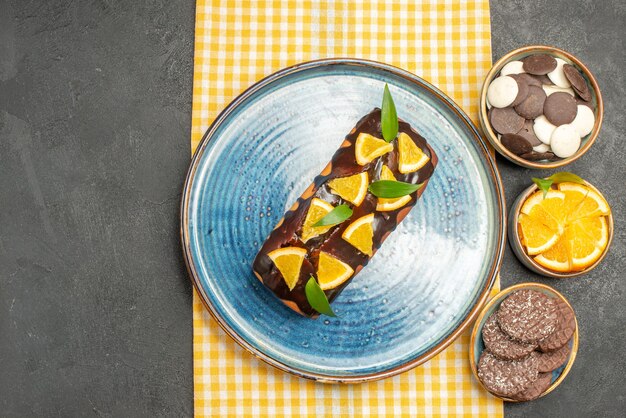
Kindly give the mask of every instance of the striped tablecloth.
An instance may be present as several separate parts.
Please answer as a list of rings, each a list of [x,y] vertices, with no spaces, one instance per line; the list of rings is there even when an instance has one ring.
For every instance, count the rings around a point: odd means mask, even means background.
[[[356,57],[386,62],[410,71],[435,84],[455,100],[476,121],[480,83],[491,65],[489,0],[465,1],[366,1],[225,1],[197,0],[195,36],[195,55],[191,146],[193,151],[214,117],[239,93],[258,80],[284,67],[303,61],[328,57]],[[368,416],[405,415],[409,416],[476,415],[503,416],[502,402],[481,390],[471,375],[468,359],[469,330],[439,355],[425,364],[401,375],[381,381],[354,385],[330,385],[304,380],[276,370],[255,358],[229,338],[209,315],[194,292],[193,304],[194,404],[196,416]]]

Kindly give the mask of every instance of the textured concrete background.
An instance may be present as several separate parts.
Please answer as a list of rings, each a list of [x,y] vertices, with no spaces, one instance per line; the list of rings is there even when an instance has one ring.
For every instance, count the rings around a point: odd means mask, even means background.
[[[184,267],[178,237],[178,204],[189,155],[190,120],[193,56],[194,1],[10,1],[0,0],[0,243],[0,416],[179,416],[192,414],[191,289]]]
[[[179,249],[177,213],[182,181],[188,164],[193,54],[194,1],[0,1],[0,280],[0,416],[187,416],[192,414],[192,383],[190,290]],[[532,1],[492,1],[492,19],[494,60],[514,47],[534,43],[554,44],[570,51],[586,62],[597,77],[604,94],[606,114],[600,138],[584,158],[569,168],[603,189],[615,212],[616,234],[609,256],[594,272],[580,278],[560,282],[540,279],[522,267],[508,249],[502,272],[503,286],[534,279],[554,286],[568,297],[578,313],[582,343],[572,373],[556,392],[539,401],[505,407],[507,416],[623,416],[626,404],[624,384],[626,333],[623,322],[626,317],[625,236],[624,229],[626,166],[622,135],[626,131],[625,80],[626,54],[626,1]],[[548,174],[525,170],[499,159],[509,205],[533,175]]]
[[[596,142],[583,158],[565,168],[582,176],[603,191],[613,210],[615,225],[614,241],[606,258],[595,270],[583,276],[567,280],[542,279],[523,267],[508,248],[501,271],[502,287],[520,282],[537,281],[554,287],[567,297],[576,311],[580,332],[580,345],[576,361],[566,380],[551,394],[537,401],[506,406],[506,417],[529,416],[554,416],[587,417],[593,414],[599,417],[626,416],[626,387],[623,382],[626,374],[626,359],[624,350],[626,346],[626,256],[626,154],[624,146],[624,133],[626,129],[626,27],[626,1],[558,1],[554,2],[520,0],[516,1],[491,1],[493,61],[513,49],[528,44],[545,44],[557,46],[572,53],[581,59],[595,75],[602,91],[605,107],[605,115],[601,132]],[[498,163],[505,186],[507,204],[511,205],[516,196],[529,184],[531,176],[548,175],[559,170],[546,171],[526,170],[499,157]]]

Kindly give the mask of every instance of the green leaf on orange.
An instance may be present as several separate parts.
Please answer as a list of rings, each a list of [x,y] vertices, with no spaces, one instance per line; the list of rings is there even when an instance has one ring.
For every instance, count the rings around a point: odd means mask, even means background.
[[[387,84],[385,84],[382,104],[381,109],[381,128],[384,140],[390,142],[396,138],[399,129],[399,125],[396,107]]]
[[[580,177],[572,173],[566,172],[560,172],[552,175],[543,179],[533,177],[532,180],[538,187],[539,189],[543,191],[543,198],[545,198],[552,185],[564,182],[571,182],[581,184],[585,184],[585,181]]]
[[[311,226],[316,227],[329,226],[338,224],[348,219],[352,216],[353,211],[347,204],[342,204],[337,206],[331,211]]]
[[[423,183],[417,184],[391,180],[379,180],[371,183],[368,189],[372,194],[380,198],[398,198],[412,193],[418,190],[422,187]]]

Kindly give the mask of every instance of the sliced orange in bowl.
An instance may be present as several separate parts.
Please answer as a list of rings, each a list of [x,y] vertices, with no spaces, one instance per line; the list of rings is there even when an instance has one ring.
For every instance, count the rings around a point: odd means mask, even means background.
[[[321,251],[319,257],[317,275],[317,279],[321,289],[326,290],[332,289],[340,285],[350,278],[355,271],[347,264],[335,257],[325,252]]]
[[[372,224],[374,219],[374,214],[372,213],[359,218],[350,224],[342,234],[342,238],[361,252],[371,257],[373,253],[373,228]]]
[[[566,233],[568,240],[571,265],[573,270],[582,270],[588,267],[598,260],[604,251],[597,247],[595,238],[590,235],[583,229],[583,225],[576,223],[574,223],[567,228]]]
[[[412,199],[410,195],[406,195],[398,198],[378,198],[376,208],[377,211],[390,211],[398,209],[406,205]],[[380,180],[391,180],[395,181],[396,179],[391,170],[384,164],[381,169]]]
[[[572,222],[571,226],[576,226],[586,232],[594,241],[595,246],[602,251],[607,247],[609,235],[608,224],[605,216],[599,216],[601,217],[583,218],[578,219]]]
[[[398,169],[400,173],[405,174],[415,172],[427,164],[431,159],[424,153],[422,149],[417,146],[413,140],[408,134],[401,132],[398,137],[398,148],[399,158]]]
[[[574,220],[582,218],[593,217],[608,215],[610,211],[609,205],[603,197],[593,189],[588,188],[588,192],[583,200],[569,215],[568,220]]]
[[[534,221],[530,216],[524,214],[520,214],[519,221],[521,232],[521,237],[522,243],[526,248],[526,250],[529,255],[536,255],[548,250],[556,243],[559,238],[559,233],[549,228],[542,223]]]
[[[548,269],[559,272],[568,272],[572,270],[571,266],[567,237],[563,235],[547,250],[536,256],[534,259],[540,265]]]
[[[355,145],[355,155],[357,163],[362,166],[366,165],[375,159],[392,151],[393,151],[393,145],[381,139],[366,133],[360,133],[357,138]]]
[[[269,252],[268,255],[282,275],[289,289],[293,290],[299,278],[302,265],[304,259],[307,254],[307,249],[296,247],[283,247]]]
[[[518,220],[519,238],[527,253],[535,263],[544,268],[555,272],[576,274],[593,266],[603,256],[610,240],[610,207],[601,194],[589,185],[570,182],[556,184],[558,190],[550,189],[544,198],[542,190],[532,193],[522,205]]]
[[[564,207],[564,211],[566,211],[568,215],[567,218],[569,221],[571,215],[585,198],[587,196],[589,189],[587,186],[575,183],[567,182],[557,184],[558,190],[565,194]]]
[[[566,195],[562,192],[554,190],[549,190],[544,199],[543,191],[538,191],[532,194],[524,203],[521,208],[521,213],[527,215],[534,220],[557,232],[562,232],[564,225],[564,220],[565,216],[562,211],[562,206]]]
[[[303,224],[301,234],[301,239],[304,244],[309,240],[325,233],[332,228],[332,225],[326,226],[313,227],[313,225],[333,210],[333,206],[324,200],[317,198],[313,198]]]
[[[367,172],[363,172],[358,174],[346,177],[336,178],[328,181],[328,185],[332,193],[338,195],[343,199],[354,204],[355,206],[359,206],[363,201],[367,193],[369,182],[369,177]]]

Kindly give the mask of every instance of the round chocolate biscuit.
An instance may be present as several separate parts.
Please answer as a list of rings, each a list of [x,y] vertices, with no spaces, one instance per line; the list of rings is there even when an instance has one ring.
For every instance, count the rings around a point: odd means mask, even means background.
[[[541,85],[545,85],[550,86],[554,85],[554,84],[547,75],[531,75],[541,83]]]
[[[552,373],[539,373],[537,380],[531,384],[528,388],[521,392],[512,396],[512,399],[519,401],[528,401],[536,399],[547,390],[552,382]]]
[[[558,159],[554,153],[550,152],[534,152],[534,151],[530,153],[521,154],[520,157],[526,160],[533,161],[541,161],[546,160],[553,161]]]
[[[525,119],[517,114],[513,108],[508,107],[506,108],[492,108],[489,117],[490,122],[494,130],[501,134],[514,133],[518,132],[523,127]]]
[[[534,86],[541,87],[542,83],[539,79],[534,76],[531,75],[526,73],[520,73],[518,74],[510,74],[509,76],[513,78],[519,83],[524,83],[528,85],[529,86]]]
[[[514,154],[519,155],[527,153],[532,152],[533,148],[529,141],[521,135],[513,134],[505,134],[501,136],[501,141],[502,145]]]
[[[577,69],[573,66],[569,64],[564,64],[563,69],[565,76],[570,83],[573,88],[583,100],[587,101],[591,100],[591,94],[587,83],[583,77]]]
[[[566,362],[569,356],[571,350],[570,349],[569,344],[564,345],[564,346],[557,350],[545,353],[543,352],[536,352],[536,356],[538,361],[538,368],[539,372],[550,372],[557,369]]]
[[[479,378],[485,387],[491,392],[500,396],[510,397],[527,389],[538,377],[538,362],[535,353],[518,360],[501,360],[486,349],[481,355],[478,364],[478,374]]]
[[[538,346],[535,344],[521,343],[512,339],[502,332],[497,322],[495,314],[492,314],[485,323],[482,329],[482,336],[486,349],[501,359],[510,360],[520,359],[530,354]]]
[[[591,95],[589,91],[587,90],[586,92],[577,90],[578,89],[574,88],[573,89],[578,95],[581,98],[588,101],[591,100]]]
[[[503,332],[504,332],[512,338],[522,342],[531,343],[537,342],[551,334],[556,330],[558,323],[558,307],[554,299],[549,297],[543,293],[532,289],[523,289],[511,293],[500,305],[497,312],[497,317],[498,323]]]
[[[518,86],[518,93],[515,99],[514,100],[510,105],[512,107],[516,106],[522,102],[526,99],[529,92],[529,88],[528,84],[522,81],[515,79],[516,82]]]
[[[525,99],[520,103],[515,106],[515,110],[518,114],[526,119],[533,119],[539,116],[543,113],[545,100],[546,100],[547,96],[545,92],[541,87],[533,86],[528,86],[528,93]]]
[[[556,350],[566,345],[573,335],[575,331],[576,327],[575,313],[565,302],[560,299],[556,299],[558,320],[558,324],[555,331],[544,339],[540,340],[538,344],[541,351],[546,352]]]
[[[564,92],[557,92],[552,94],[545,99],[543,111],[545,116],[553,125],[558,126],[571,123],[575,119],[577,111],[577,104],[575,98],[569,94]]]
[[[545,75],[555,70],[557,66],[557,61],[553,56],[545,54],[535,54],[527,57],[523,60],[523,69],[528,73],[535,75]]]
[[[527,139],[533,147],[543,144],[537,137],[534,131],[534,120],[526,120],[521,130],[517,132],[517,134]]]

